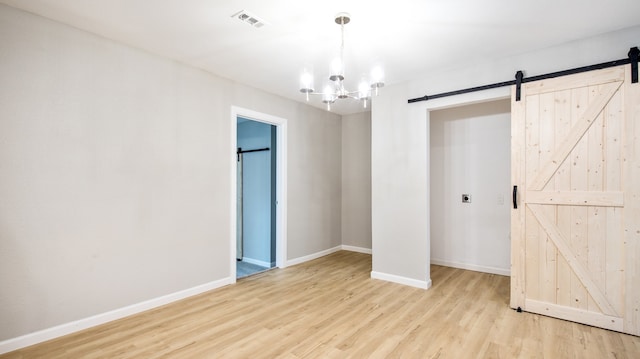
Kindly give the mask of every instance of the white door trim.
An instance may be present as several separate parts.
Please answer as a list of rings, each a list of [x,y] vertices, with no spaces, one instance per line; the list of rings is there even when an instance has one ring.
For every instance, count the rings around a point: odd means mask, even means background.
[[[505,99],[509,99],[511,95],[510,87],[502,87],[487,90],[436,99],[412,104],[408,104],[408,118],[416,119],[421,118],[426,121],[426,146],[423,150],[427,153],[426,160],[427,195],[425,199],[427,207],[427,215],[425,219],[427,223],[428,228],[430,228],[431,206],[431,198],[430,188],[431,184],[430,157],[430,127],[431,123],[430,116],[430,112],[432,111],[478,103]],[[428,262],[426,263],[425,270],[427,282],[431,283],[430,271],[431,259],[430,249],[427,254]],[[431,242],[430,229],[426,232],[427,248],[430,248]]]
[[[230,276],[234,283],[236,278],[236,199],[237,188],[236,175],[237,127],[237,118],[241,117],[260,122],[276,126],[276,147],[277,151],[276,182],[276,266],[283,269],[286,265],[287,241],[287,139],[287,120],[282,118],[235,106],[232,106],[230,120],[230,135],[231,139],[230,164],[231,191],[230,198],[230,264]]]

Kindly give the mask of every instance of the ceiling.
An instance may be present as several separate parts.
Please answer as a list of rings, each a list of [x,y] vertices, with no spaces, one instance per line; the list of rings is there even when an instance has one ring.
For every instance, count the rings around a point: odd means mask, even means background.
[[[299,76],[305,66],[314,68],[316,92],[328,76],[330,62],[340,51],[340,27],[333,21],[338,12],[349,12],[352,21],[345,27],[345,84],[353,91],[374,65],[383,66],[386,85],[407,82],[415,75],[462,65],[470,60],[485,61],[506,57],[640,24],[640,0],[481,0],[399,0],[387,1],[335,0],[313,1],[291,0],[0,0],[0,2],[169,58],[200,68],[220,76],[301,102],[305,102],[305,96],[299,92]],[[339,99],[332,107],[332,112],[347,114],[362,111],[360,102]],[[268,24],[260,28],[255,28],[231,16],[243,9]],[[325,109],[319,96],[312,96],[310,104]]]

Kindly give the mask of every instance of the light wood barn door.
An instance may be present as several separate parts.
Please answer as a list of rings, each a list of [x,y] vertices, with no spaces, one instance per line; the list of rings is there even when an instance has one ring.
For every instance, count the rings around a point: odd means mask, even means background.
[[[630,84],[630,65],[522,84],[521,101],[515,101],[515,86],[512,95],[512,181],[517,187],[516,209],[512,209],[512,254],[511,307],[604,328],[639,335],[640,275],[640,84]]]

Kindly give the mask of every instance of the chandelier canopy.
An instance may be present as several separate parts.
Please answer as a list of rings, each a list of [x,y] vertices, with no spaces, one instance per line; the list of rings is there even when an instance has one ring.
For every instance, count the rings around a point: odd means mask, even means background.
[[[309,95],[321,95],[323,103],[327,104],[327,111],[331,109],[330,105],[338,99],[346,99],[348,98],[362,101],[365,109],[372,94],[377,95],[378,89],[384,86],[382,69],[378,67],[374,68],[371,72],[371,76],[369,81],[364,80],[358,85],[358,90],[352,91],[347,90],[344,85],[344,26],[349,23],[351,19],[349,13],[338,13],[335,18],[335,23],[341,26],[341,41],[339,58],[334,59],[330,66],[331,72],[328,77],[328,81],[321,92],[315,92],[314,85],[314,77],[312,72],[308,69],[303,70],[300,80],[300,91],[306,95],[307,102],[309,99]]]

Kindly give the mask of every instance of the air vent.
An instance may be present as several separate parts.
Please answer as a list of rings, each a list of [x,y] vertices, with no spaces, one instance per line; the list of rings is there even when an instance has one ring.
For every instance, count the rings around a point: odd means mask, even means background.
[[[235,18],[256,28],[260,28],[268,24],[263,20],[247,12],[248,11],[241,10],[230,17]]]

